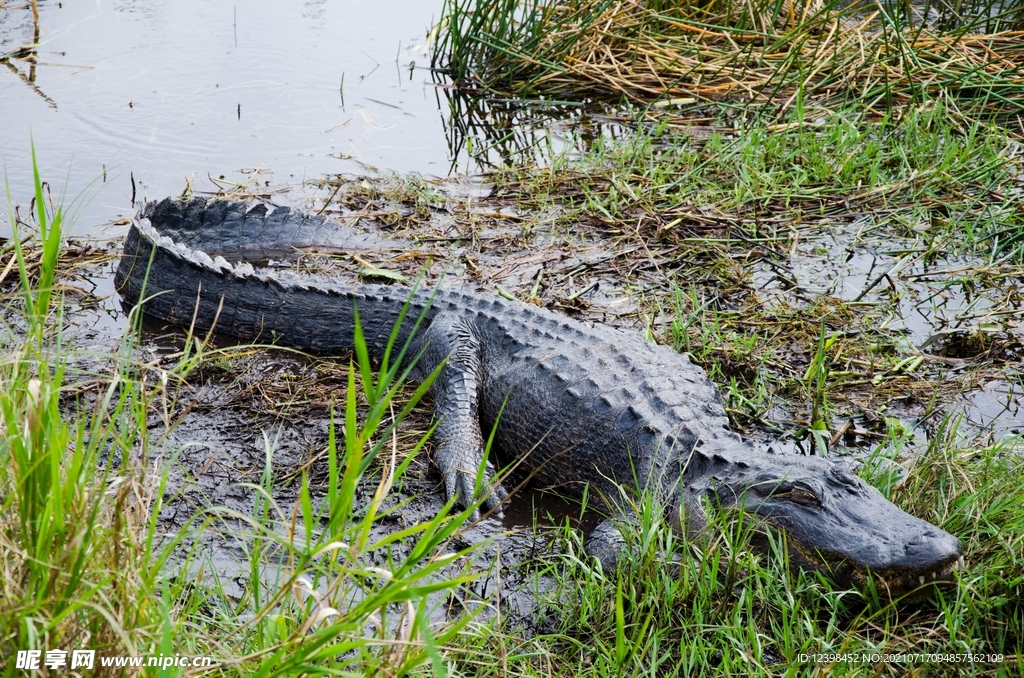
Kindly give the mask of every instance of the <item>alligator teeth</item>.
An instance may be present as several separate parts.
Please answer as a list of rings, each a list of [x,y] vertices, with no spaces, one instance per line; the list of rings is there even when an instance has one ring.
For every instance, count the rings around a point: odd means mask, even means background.
[[[924,575],[920,575],[918,578],[919,584],[923,586],[924,585],[926,580]],[[934,574],[932,576],[934,579]]]

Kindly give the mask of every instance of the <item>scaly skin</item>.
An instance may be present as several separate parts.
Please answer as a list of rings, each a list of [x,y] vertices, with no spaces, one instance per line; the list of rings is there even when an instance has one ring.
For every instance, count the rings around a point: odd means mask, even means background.
[[[414,291],[276,272],[239,262],[286,258],[297,250],[341,250],[352,233],[327,220],[290,211],[197,199],[186,203],[168,199],[149,207],[130,230],[115,281],[127,304],[144,303],[145,313],[170,322],[252,341],[271,342],[321,354],[341,354],[354,348],[354,308],[358,312],[371,357],[379,361],[405,303],[409,306],[397,337],[397,346],[408,344],[407,356],[418,356],[412,375],[420,380],[448,359],[432,388],[437,420],[435,457],[449,497],[466,506],[475,497],[477,472],[484,466],[485,508],[499,511],[506,494],[483,459],[483,432],[494,430],[494,446],[503,463],[521,462],[539,484],[578,497],[588,485],[608,511],[630,522],[620,488],[651,491],[684,516],[689,530],[704,526],[706,506],[736,506],[785,531],[792,563],[825,572],[842,584],[863,585],[871,571],[880,587],[896,596],[948,576],[961,559],[956,538],[898,509],[841,464],[817,458],[765,453],[731,432],[714,384],[685,356],[618,329],[571,320],[535,306],[448,288]],[[586,547],[607,567],[614,567],[621,549],[621,535],[608,521],[593,532]]]

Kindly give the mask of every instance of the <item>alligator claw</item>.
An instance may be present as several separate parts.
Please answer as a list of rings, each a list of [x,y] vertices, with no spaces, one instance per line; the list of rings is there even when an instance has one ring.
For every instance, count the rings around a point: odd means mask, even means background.
[[[443,474],[446,493],[449,501],[454,499],[456,504],[467,509],[476,499],[476,473],[471,473],[458,469],[450,469]],[[502,514],[501,506],[508,497],[508,493],[500,483],[493,480],[489,467],[484,475],[484,486],[482,491],[486,493],[481,505],[484,510],[500,518]],[[474,522],[480,518],[480,512],[479,508],[470,513],[469,521]]]
[[[492,512],[494,516],[499,518],[503,517],[502,505],[508,500],[508,493],[500,482],[492,480],[490,487],[488,489],[488,493],[484,501],[484,508]]]

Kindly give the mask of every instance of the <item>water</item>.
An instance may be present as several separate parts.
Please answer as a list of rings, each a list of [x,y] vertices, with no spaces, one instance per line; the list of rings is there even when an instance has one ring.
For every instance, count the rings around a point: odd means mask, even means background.
[[[94,0],[90,2],[39,2],[39,45],[0,66],[0,158],[15,201],[27,202],[31,195],[31,140],[47,178],[66,186],[67,195],[92,194],[77,223],[80,232],[97,234],[97,225],[132,211],[133,184],[136,201],[179,193],[188,180],[199,190],[215,190],[213,179],[294,184],[318,175],[379,170],[446,175],[451,164],[439,95],[427,66],[427,33],[440,13],[441,1],[401,0],[379,3],[363,0],[235,3],[205,0]],[[0,55],[33,43],[32,10],[13,1],[0,15]]]
[[[836,226],[824,237],[804,239],[782,262],[758,262],[752,275],[756,286],[768,300],[775,298],[801,303],[823,293],[852,303],[861,299],[889,310],[880,316],[878,326],[903,337],[896,342],[902,355],[926,354],[942,363],[951,376],[976,363],[975,368],[990,360],[1007,367],[979,372],[977,389],[959,395],[939,409],[959,422],[962,432],[978,433],[978,439],[986,442],[1024,431],[1019,369],[1024,341],[1021,304],[1014,291],[1019,267],[988,267],[983,260],[951,255],[936,262],[925,261],[923,244],[909,240],[899,241],[886,231],[873,236],[866,224],[857,223],[848,227]],[[980,285],[976,276],[986,270],[994,278]]]

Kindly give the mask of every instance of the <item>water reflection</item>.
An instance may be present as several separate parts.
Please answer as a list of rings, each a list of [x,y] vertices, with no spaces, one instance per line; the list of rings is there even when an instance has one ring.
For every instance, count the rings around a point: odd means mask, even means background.
[[[477,92],[452,86],[436,74],[438,107],[445,112],[443,123],[451,161],[450,171],[488,170],[523,163],[545,165],[557,154],[587,151],[599,138],[616,139],[628,133],[622,118],[617,118],[611,109],[592,104],[564,102],[529,101],[485,96]]]
[[[949,30],[960,28],[968,28],[973,31],[991,33],[1009,30],[1018,30],[1024,26],[1024,6],[1015,0],[870,0],[871,9],[882,8],[891,13],[893,17],[914,26],[926,25],[935,28]]]
[[[427,63],[427,31],[440,14],[442,0],[397,0],[384,4],[363,0],[293,4],[259,0],[235,4],[188,0],[97,0],[87,3],[40,2],[36,21],[28,3],[9,3],[0,14],[0,117],[0,158],[15,201],[27,201],[32,194],[29,145],[32,138],[45,176],[66,175],[68,196],[101,187],[76,226],[81,234],[100,235],[100,224],[132,211],[130,177],[135,176],[138,200],[178,193],[187,180],[198,190],[215,190],[214,177],[241,182],[260,169],[272,183],[298,185],[308,178],[340,173],[364,173],[374,170],[444,175],[451,163]]]
[[[0,62],[52,108],[56,109],[56,102],[45,94],[36,84],[36,74],[39,57],[37,50],[40,40],[40,24],[37,4],[33,2],[25,6],[31,13],[31,40],[23,40],[20,45],[14,47],[9,51],[0,51]],[[4,24],[15,15],[11,10],[0,16],[0,30],[4,29]],[[26,32],[15,29],[11,32],[16,34]]]

